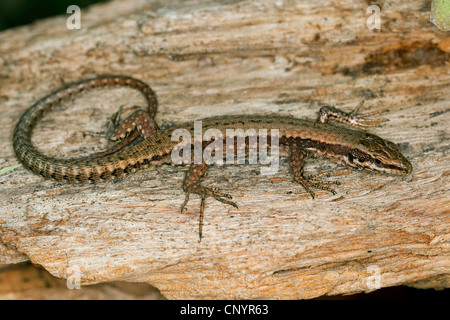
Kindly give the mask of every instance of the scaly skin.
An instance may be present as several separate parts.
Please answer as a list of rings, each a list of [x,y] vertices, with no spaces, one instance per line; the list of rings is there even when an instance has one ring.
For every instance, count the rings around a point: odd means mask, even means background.
[[[142,81],[130,77],[120,76],[104,76],[72,84],[50,94],[37,102],[25,112],[14,130],[14,150],[20,162],[31,171],[44,177],[63,182],[76,183],[95,183],[121,177],[145,168],[156,166],[169,159],[172,151],[180,142],[171,140],[174,129],[184,129],[193,134],[194,128],[193,123],[181,124],[171,128],[159,131],[153,119],[157,108],[157,101],[153,90]],[[307,178],[303,174],[304,157],[309,152],[315,156],[328,158],[335,162],[354,169],[363,169],[395,175],[407,175],[413,170],[408,160],[403,156],[395,144],[372,134],[366,132],[328,124],[328,118],[362,127],[368,127],[376,125],[384,120],[369,120],[356,117],[359,105],[352,113],[345,113],[333,107],[325,107],[321,109],[318,122],[277,115],[237,115],[213,117],[202,120],[203,133],[209,129],[219,129],[226,138],[226,129],[254,129],[257,133],[258,129],[266,129],[270,140],[271,129],[278,129],[279,144],[288,146],[291,151],[291,167],[295,181],[299,183],[314,197],[311,187],[336,193],[326,185],[336,182],[331,182],[316,180],[322,174]],[[38,121],[54,106],[84,91],[111,86],[126,86],[139,90],[148,101],[148,113],[137,112],[133,118],[117,125],[118,131],[115,135],[121,138],[131,137],[126,143],[101,153],[74,159],[60,159],[47,156],[38,151],[31,143],[32,131]],[[190,192],[202,195],[200,221],[203,220],[204,203],[206,196],[211,196],[222,202],[236,206],[229,195],[221,192],[215,188],[207,188],[199,185],[207,169],[205,164],[197,164],[192,166],[184,182],[183,187],[186,193],[186,200],[183,204],[182,209],[189,198]],[[131,141],[140,135],[145,139],[130,146]],[[194,145],[194,137],[191,133],[191,145]],[[244,141],[247,149],[250,139]],[[202,142],[204,147],[210,142]],[[201,239],[201,222],[199,235]]]

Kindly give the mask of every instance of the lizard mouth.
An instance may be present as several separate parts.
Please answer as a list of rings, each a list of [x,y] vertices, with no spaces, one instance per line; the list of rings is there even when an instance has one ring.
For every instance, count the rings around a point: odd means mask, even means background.
[[[382,164],[380,168],[380,170],[389,174],[398,175],[407,175],[411,173],[412,171],[412,165],[405,158],[401,163],[395,164]]]
[[[397,161],[383,161],[372,157],[368,155],[364,157],[355,157],[351,152],[347,155],[342,155],[328,156],[331,160],[339,164],[356,169],[364,170],[368,170],[374,172],[387,174],[392,175],[409,175],[412,171],[412,166],[409,161],[405,158],[401,159],[397,159]]]
[[[363,164],[356,164],[356,168],[369,170],[375,172],[379,172],[392,175],[409,175],[412,171],[412,165],[406,160],[400,163],[383,163],[376,159],[373,161],[368,161]]]

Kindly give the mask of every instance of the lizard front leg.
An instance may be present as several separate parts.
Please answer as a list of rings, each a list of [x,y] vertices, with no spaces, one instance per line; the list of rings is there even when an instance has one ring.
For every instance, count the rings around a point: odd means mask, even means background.
[[[321,108],[319,112],[319,116],[317,121],[323,123],[328,123],[329,119],[333,119],[338,122],[347,123],[353,126],[362,128],[373,127],[377,127],[380,123],[388,121],[388,119],[366,119],[366,117],[382,113],[387,112],[387,110],[383,110],[361,114],[358,114],[360,108],[364,103],[363,99],[359,105],[352,111],[347,113],[335,107],[329,106],[325,106]]]
[[[338,185],[341,183],[337,181],[326,181],[318,180],[316,179],[322,176],[330,177],[330,173],[326,172],[311,176],[304,176],[303,165],[307,154],[305,150],[301,148],[296,145],[290,145],[290,167],[292,172],[294,176],[294,180],[302,185],[305,190],[310,194],[313,199],[315,198],[315,193],[310,188],[315,188],[331,192],[332,194],[336,194],[335,190],[332,189],[325,185],[334,184]]]
[[[219,190],[218,188],[211,188],[200,185],[207,172],[208,166],[204,162],[201,164],[192,164],[184,180],[183,185],[183,189],[185,192],[185,200],[180,208],[182,213],[186,205],[189,200],[190,193],[195,193],[201,195],[201,200],[199,220],[199,237],[201,242],[202,236],[202,230],[204,213],[205,205],[205,201],[207,196],[213,197],[217,200],[226,204],[232,205],[233,207],[238,208],[237,204],[229,199],[232,199],[232,196]]]

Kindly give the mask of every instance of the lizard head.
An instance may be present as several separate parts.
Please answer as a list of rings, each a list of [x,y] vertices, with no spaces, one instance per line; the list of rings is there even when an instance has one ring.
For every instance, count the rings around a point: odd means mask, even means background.
[[[412,166],[408,160],[402,155],[397,145],[372,134],[366,133],[359,140],[355,146],[355,148],[350,149],[345,160],[346,165],[356,168],[363,169],[395,175],[406,175],[412,172]]]

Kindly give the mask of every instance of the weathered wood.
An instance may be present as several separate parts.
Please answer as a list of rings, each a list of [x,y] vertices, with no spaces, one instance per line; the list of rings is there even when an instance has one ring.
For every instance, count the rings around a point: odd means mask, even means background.
[[[221,114],[263,114],[274,113],[314,119],[321,104],[335,105],[350,110],[365,98],[368,110],[389,109],[389,122],[369,131],[399,144],[414,168],[412,175],[403,178],[350,171],[326,161],[311,162],[306,171],[338,169],[337,196],[319,191],[314,201],[299,185],[293,183],[284,157],[279,173],[270,177],[260,176],[258,166],[231,166],[211,169],[205,184],[216,186],[233,195],[239,210],[208,199],[202,241],[198,242],[198,197],[193,196],[185,213],[181,214],[183,169],[164,166],[153,172],[141,172],[120,181],[88,186],[74,186],[45,181],[22,168],[0,176],[0,239],[11,253],[0,251],[2,263],[21,261],[12,252],[19,252],[54,275],[66,278],[79,271],[82,285],[119,280],[147,282],[157,287],[167,298],[302,298],[370,291],[379,286],[409,285],[438,288],[449,287],[450,260],[449,167],[449,34],[439,30],[429,22],[429,8],[421,1],[394,1],[381,8],[381,30],[367,29],[367,4],[352,0],[337,3],[332,1],[183,1],[157,2],[124,0],[97,5],[82,13],[82,30],[67,30],[64,15],[0,33],[0,127],[1,169],[17,163],[12,148],[12,131],[21,114],[35,101],[60,85],[99,74],[126,74],[145,80],[157,92],[160,104],[156,122],[165,125]],[[38,126],[34,136],[35,144],[48,154],[69,157],[84,155],[105,148],[107,140],[94,133],[103,131],[108,118],[122,105],[143,104],[138,94],[128,89],[111,89],[86,93],[47,116]]]

